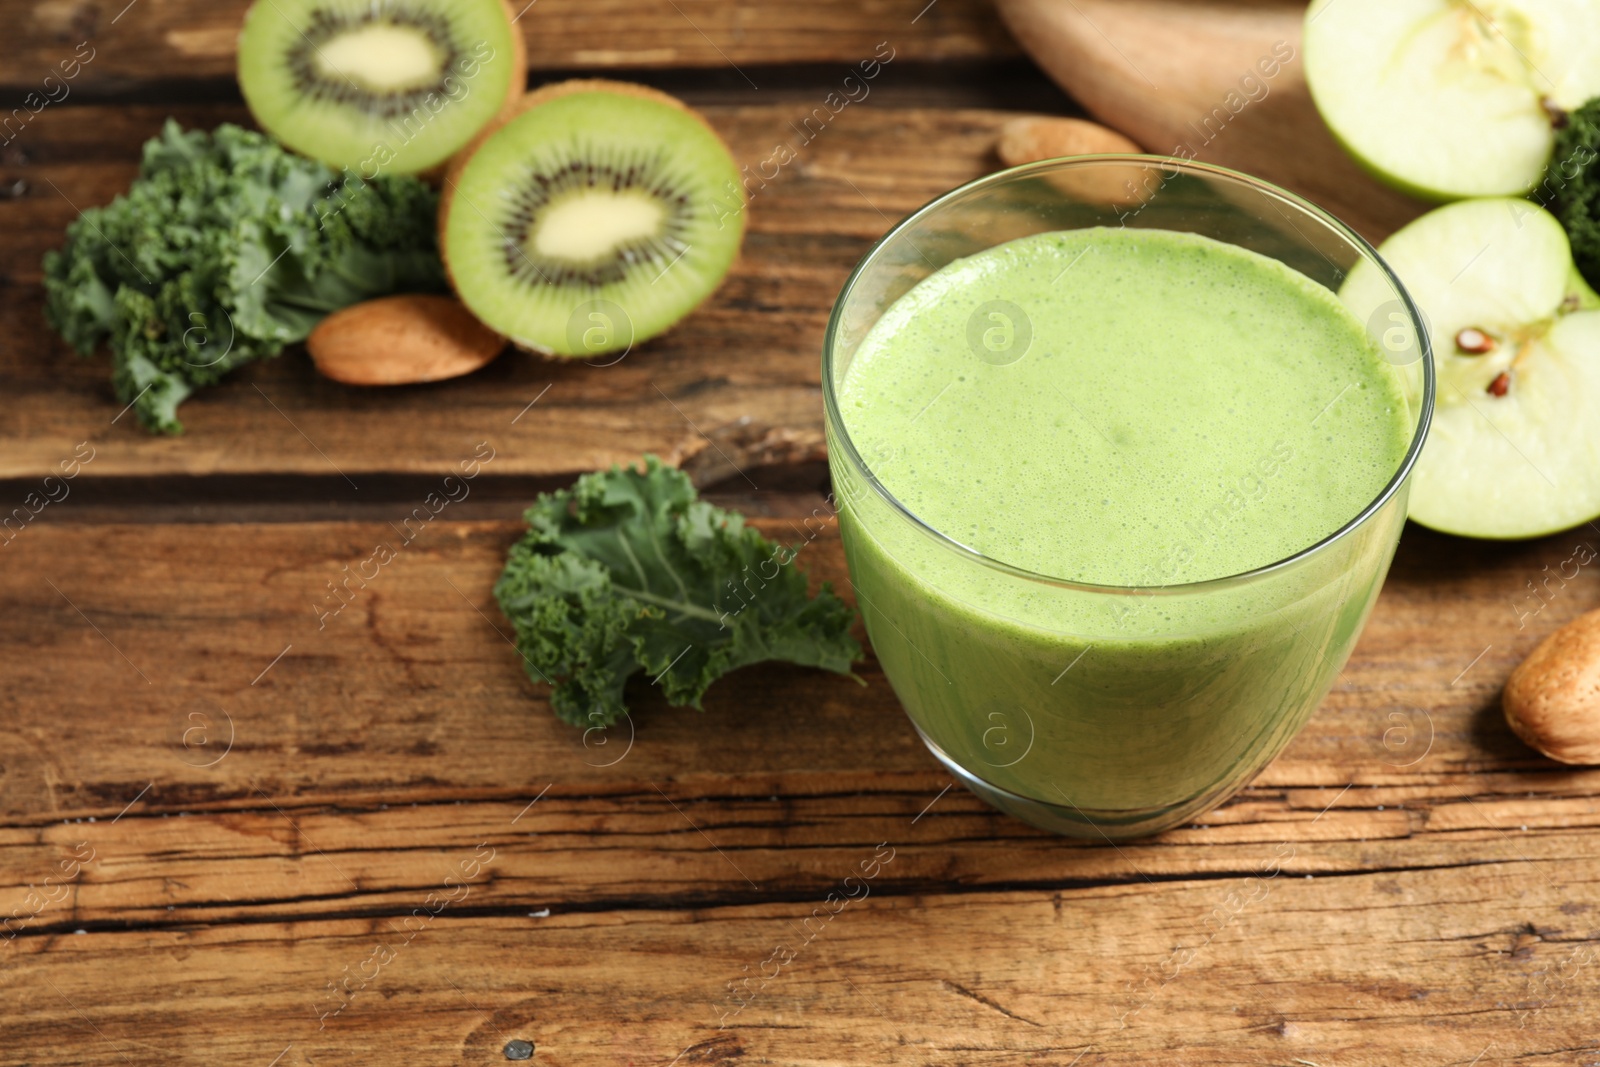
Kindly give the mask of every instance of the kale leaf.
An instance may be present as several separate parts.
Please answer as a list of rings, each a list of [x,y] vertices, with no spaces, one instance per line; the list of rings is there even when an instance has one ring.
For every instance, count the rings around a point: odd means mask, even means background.
[[[741,515],[701,502],[687,476],[647,455],[644,470],[614,468],[582,476],[572,489],[541,495],[524,515],[531,529],[514,546],[493,592],[514,629],[530,677],[553,684],[552,706],[562,721],[581,726],[608,726],[624,715],[623,692],[627,678],[642,671],[662,688],[671,705],[698,707],[709,684],[736,667],[776,659],[848,674],[861,649],[849,633],[855,614],[825,583],[817,597],[807,598],[807,576],[793,565],[795,551],[773,543],[745,523]]]
[[[187,133],[169,119],[160,135],[144,145],[141,172],[128,191],[106,206],[87,209],[67,229],[66,245],[44,257],[47,318],[71,345],[87,356],[103,341],[111,347],[115,391],[150,431],[181,432],[175,408],[198,387],[212,385],[237,366],[279,353],[286,344],[302,340],[322,317],[345,306],[392,292],[445,290],[446,280],[435,242],[436,193],[414,177],[381,175],[369,180],[288,153],[267,137],[232,125]]]
[[[1533,195],[1557,217],[1568,234],[1576,267],[1591,286],[1600,287],[1600,98],[1594,98],[1567,116],[1566,124],[1557,133],[1554,148],[1544,181]]]

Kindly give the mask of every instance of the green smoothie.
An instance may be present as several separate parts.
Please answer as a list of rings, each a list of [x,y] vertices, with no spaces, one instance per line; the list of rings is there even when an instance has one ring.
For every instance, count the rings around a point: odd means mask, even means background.
[[[1333,293],[1276,260],[1200,236],[1167,231],[1098,228],[1028,236],[946,265],[894,302],[862,340],[837,386],[840,418],[869,472],[915,521],[895,509],[856,471],[834,468],[851,574],[877,655],[924,739],[1004,808],[1037,801],[1131,833],[1162,825],[1239,787],[1298,729],[1344,661],[1380,584],[1403,514],[1385,513],[1327,551],[1261,578],[1214,582],[1281,561],[1333,534],[1374,501],[1402,464],[1416,419],[1399,377]]]

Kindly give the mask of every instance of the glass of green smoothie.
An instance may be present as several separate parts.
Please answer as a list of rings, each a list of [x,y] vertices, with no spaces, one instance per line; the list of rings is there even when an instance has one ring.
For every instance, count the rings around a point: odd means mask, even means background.
[[[1097,839],[1142,836],[1191,820],[1243,787],[1284,748],[1333,685],[1374,603],[1405,520],[1409,474],[1424,441],[1434,399],[1433,363],[1418,311],[1399,282],[1363,238],[1311,203],[1258,180],[1212,166],[1161,157],[1094,156],[1032,164],[986,177],[937,199],[888,232],[845,283],[828,328],[823,373],[831,474],[852,583],[879,663],[928,749],[977,795],[1040,828]],[[1377,305],[1349,307],[1338,293],[1352,267],[1369,261],[1389,284]]]

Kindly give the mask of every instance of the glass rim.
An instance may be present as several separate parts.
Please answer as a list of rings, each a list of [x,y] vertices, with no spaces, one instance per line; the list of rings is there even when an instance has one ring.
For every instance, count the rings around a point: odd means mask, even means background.
[[[1218,165],[1154,154],[1096,154],[1044,160],[1008,168],[977,178],[935,197],[902,219],[876,241],[849,274],[831,310],[824,338],[822,370],[825,420],[833,441],[843,445],[846,460],[864,475],[872,490],[900,516],[943,547],[987,567],[1034,582],[1093,593],[1150,596],[1194,593],[1247,584],[1288,568],[1320,554],[1364,526],[1404,485],[1419,457],[1430,427],[1435,405],[1436,374],[1430,336],[1411,294],[1377,250],[1357,232],[1317,204],[1264,180]],[[1105,164],[1158,164],[1163,171],[1197,173],[1235,183],[1308,215],[1350,243],[1361,257],[1377,266],[1400,298],[1420,347],[1423,381],[1420,405],[1409,446],[1393,475],[1373,499],[1352,518],[1321,539],[1281,559],[1241,572],[1197,581],[1149,585],[1115,585],[1087,582],[1040,573],[992,558],[937,529],[910,510],[884,486],[859,453],[841,415],[834,378],[835,340],[842,326],[843,312],[864,274],[893,239],[951,201],[970,192],[1040,174]]]

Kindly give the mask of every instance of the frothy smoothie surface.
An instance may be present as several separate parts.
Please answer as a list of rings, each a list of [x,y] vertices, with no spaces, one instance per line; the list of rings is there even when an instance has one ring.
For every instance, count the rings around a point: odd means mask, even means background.
[[[1200,236],[1160,230],[1084,229],[1024,237],[947,265],[894,303],[861,343],[838,389],[842,418],[858,450],[886,488],[928,526],[996,560],[1062,579],[1112,585],[1167,585],[1232,575],[1284,559],[1342,527],[1377,496],[1404,458],[1413,421],[1397,374],[1334,294],[1274,259]]]

